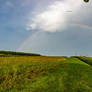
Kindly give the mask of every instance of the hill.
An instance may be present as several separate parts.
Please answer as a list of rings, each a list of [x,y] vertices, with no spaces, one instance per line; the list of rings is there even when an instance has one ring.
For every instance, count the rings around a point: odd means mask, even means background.
[[[0,56],[4,57],[5,55],[5,57],[10,56],[42,56],[40,54],[32,53],[28,53],[20,52],[8,51],[0,51]]]
[[[92,92],[92,69],[91,65],[90,65],[79,59],[75,57],[60,57],[42,56],[16,56],[16,57],[11,56],[9,57],[0,57],[0,92]]]
[[[80,56],[72,56],[76,58],[77,58],[86,63],[90,65],[92,65],[92,57]]]

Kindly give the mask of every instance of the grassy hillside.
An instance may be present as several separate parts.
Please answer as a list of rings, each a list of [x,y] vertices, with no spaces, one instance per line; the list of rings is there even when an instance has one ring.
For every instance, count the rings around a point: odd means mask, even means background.
[[[40,54],[30,53],[19,52],[9,51],[0,51],[0,57],[1,57],[14,56],[40,56]]]
[[[86,63],[92,66],[92,57],[80,56],[74,56],[74,58],[77,58]]]
[[[19,56],[13,57],[14,56],[10,57],[0,57],[0,92],[92,92],[92,67],[79,59],[72,57],[69,58],[65,57],[58,57],[40,56],[30,56],[32,57],[27,56],[23,56],[17,57]]]

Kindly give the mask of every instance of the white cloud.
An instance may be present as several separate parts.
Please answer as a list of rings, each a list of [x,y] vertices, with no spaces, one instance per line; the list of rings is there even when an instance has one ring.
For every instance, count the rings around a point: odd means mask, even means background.
[[[36,24],[31,24],[27,26],[29,27],[28,28],[36,29],[34,28],[36,28]]]
[[[92,16],[92,11],[91,9],[92,5],[91,0],[90,1],[89,3],[84,3],[83,0],[76,0],[78,1],[72,0],[66,0],[68,1],[60,2],[62,1],[55,2],[51,5],[48,6],[47,10],[45,10],[42,12],[37,13],[32,17],[30,19],[32,18],[29,23],[28,26],[30,30],[32,24],[36,26],[32,27],[34,29],[36,29],[41,30],[34,33],[29,37],[25,40],[24,41],[20,46],[18,50],[18,51],[33,52],[39,53],[47,55],[66,55],[72,53],[71,55],[75,55],[73,54],[78,51],[79,52],[83,53],[83,55],[85,54],[84,51],[87,53],[89,53],[91,48],[90,40],[92,36],[91,35],[91,31],[86,31],[89,29],[85,29],[87,28],[81,30],[81,28],[75,25],[76,26],[68,26],[69,24],[71,25],[71,23],[80,23],[92,25],[92,20],[91,22]],[[59,32],[58,32],[55,31],[62,31],[62,30],[67,27],[67,31]],[[89,51],[88,51],[83,48],[86,48],[88,46],[89,50]],[[57,32],[53,33],[50,33],[48,32]],[[54,13],[55,15],[53,15]],[[55,16],[55,18],[53,17]],[[71,11],[73,12],[70,12]],[[92,56],[92,53],[91,54]]]
[[[29,28],[31,29],[35,29],[51,32],[61,31],[64,30],[67,26],[67,24],[70,19],[80,8],[82,4],[82,0],[77,0],[77,4],[75,1],[76,0],[66,0],[64,1],[54,1],[53,4],[49,5],[48,5],[47,9],[41,12],[35,11],[36,12],[34,16],[30,18],[30,23],[28,25]],[[68,12],[68,11],[72,11],[73,12]]]

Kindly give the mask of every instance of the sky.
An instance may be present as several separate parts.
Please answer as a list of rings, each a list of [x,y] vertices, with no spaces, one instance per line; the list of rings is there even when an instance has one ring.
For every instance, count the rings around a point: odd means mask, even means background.
[[[92,9],[92,0],[91,0],[87,3],[86,3],[82,0],[76,0],[78,1],[72,0],[0,0],[0,50],[5,50],[18,51],[35,53],[39,53],[43,55],[58,56],[68,56],[77,55],[88,56],[92,56]]]

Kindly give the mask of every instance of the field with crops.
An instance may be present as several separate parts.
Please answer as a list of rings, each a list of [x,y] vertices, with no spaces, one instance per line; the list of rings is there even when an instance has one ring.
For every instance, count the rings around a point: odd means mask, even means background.
[[[44,56],[29,56],[23,55],[25,56],[19,55],[21,56],[16,55],[12,56],[14,55],[6,56],[8,55],[2,56],[1,54],[0,59],[0,92],[92,92],[92,66],[89,64],[85,62],[78,58],[74,57],[64,57],[56,56],[58,57]],[[86,59],[90,59],[90,63],[92,59],[86,57]]]

